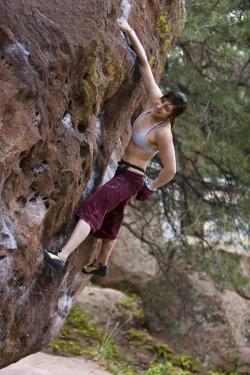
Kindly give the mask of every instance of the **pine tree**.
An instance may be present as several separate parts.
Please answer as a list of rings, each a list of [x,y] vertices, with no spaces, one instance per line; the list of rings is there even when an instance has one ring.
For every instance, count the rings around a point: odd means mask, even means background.
[[[188,258],[199,268],[213,274],[216,279],[219,275],[226,280],[234,275],[234,283],[239,285],[240,277],[229,270],[234,263],[236,268],[239,259],[225,254],[218,256],[217,250],[226,245],[234,245],[246,248],[249,243],[247,239],[249,231],[248,223],[249,217],[249,179],[248,168],[249,130],[248,132],[250,102],[248,89],[250,85],[249,60],[250,29],[249,20],[250,10],[248,1],[232,0],[186,0],[187,16],[186,26],[181,36],[176,42],[170,53],[165,75],[161,84],[164,92],[175,89],[182,91],[187,95],[189,102],[188,111],[178,120],[173,132],[178,165],[176,177],[167,185],[159,190],[157,199],[143,206],[143,210],[158,212],[161,222],[165,229],[168,238],[178,242]],[[168,264],[173,256],[166,241],[159,254],[156,245],[159,241],[155,238],[151,244],[156,252],[161,263]],[[156,156],[150,165],[150,178],[156,177],[161,165],[160,159]]]

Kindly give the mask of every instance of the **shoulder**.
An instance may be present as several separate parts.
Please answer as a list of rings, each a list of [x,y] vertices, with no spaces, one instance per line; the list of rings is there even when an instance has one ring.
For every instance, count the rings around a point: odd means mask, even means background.
[[[159,147],[164,146],[166,146],[173,143],[173,137],[171,129],[171,125],[169,121],[166,125],[158,126],[157,125],[155,133],[156,141],[158,143]]]
[[[171,125],[169,121],[165,121],[167,122],[160,124],[155,128],[156,130],[156,136],[159,137],[159,138],[163,136],[163,138],[171,138],[172,140],[172,134]]]
[[[162,91],[160,89],[156,84],[155,87],[151,90],[148,93],[146,100],[145,106],[145,110],[149,109],[150,108],[154,107],[158,99],[162,97],[163,95]]]

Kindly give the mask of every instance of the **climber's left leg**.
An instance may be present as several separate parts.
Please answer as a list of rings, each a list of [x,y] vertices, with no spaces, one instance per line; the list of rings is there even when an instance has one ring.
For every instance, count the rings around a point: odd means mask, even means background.
[[[100,276],[106,276],[107,272],[109,266],[107,264],[109,257],[114,246],[122,223],[124,214],[124,210],[128,203],[129,199],[121,202],[111,211],[107,213],[103,221],[101,228],[96,231],[93,235],[98,238],[102,239],[102,245],[101,250],[96,260],[90,265],[83,268],[82,271],[85,274],[92,274]]]
[[[103,240],[102,243],[102,247],[100,252],[96,260],[90,265],[83,268],[82,271],[85,274],[92,274],[100,276],[106,276],[108,267],[107,263],[112,250],[116,242],[116,239],[112,240]]]
[[[101,250],[97,258],[92,265],[97,266],[103,265],[101,266],[106,266],[110,255],[113,248],[117,240],[118,239],[113,239],[115,240],[102,240],[102,245]]]

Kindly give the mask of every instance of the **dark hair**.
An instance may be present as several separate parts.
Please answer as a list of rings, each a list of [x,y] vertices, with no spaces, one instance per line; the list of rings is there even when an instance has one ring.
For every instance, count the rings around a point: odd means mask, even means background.
[[[175,124],[175,121],[176,117],[177,117],[184,113],[187,108],[188,101],[187,100],[186,95],[179,91],[170,91],[162,97],[172,104],[174,107],[171,114],[168,118],[171,124],[171,128],[173,128]]]

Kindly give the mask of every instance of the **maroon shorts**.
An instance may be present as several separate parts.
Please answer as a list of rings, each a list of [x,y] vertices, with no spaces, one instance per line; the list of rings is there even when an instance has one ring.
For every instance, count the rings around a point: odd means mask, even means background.
[[[80,205],[75,215],[77,218],[79,217],[89,224],[92,230],[93,235],[98,238],[111,240],[116,239],[124,217],[124,210],[130,198],[138,193],[143,188],[145,176],[137,173],[125,170],[116,175]]]

